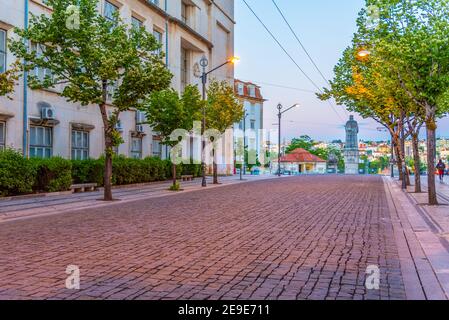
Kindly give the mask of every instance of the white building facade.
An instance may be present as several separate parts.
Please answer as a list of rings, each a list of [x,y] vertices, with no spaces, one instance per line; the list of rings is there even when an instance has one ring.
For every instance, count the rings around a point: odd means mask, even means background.
[[[197,76],[198,63],[202,56],[208,57],[210,69],[221,64],[234,55],[234,0],[98,0],[98,11],[105,15],[118,11],[121,18],[126,24],[141,24],[159,40],[166,55],[166,64],[173,74],[172,87],[180,93],[187,84],[200,84],[201,80]],[[98,106],[84,106],[68,102],[58,94],[58,88],[47,90],[32,90],[24,87],[23,76],[16,87],[11,101],[5,97],[0,97],[0,148],[10,147],[20,151],[31,157],[41,157],[60,156],[70,159],[98,158],[104,153],[103,124]],[[136,109],[121,114],[119,127],[124,143],[118,147],[117,153],[128,157],[139,158],[150,156],[167,157],[167,149],[160,144],[160,138],[148,125],[142,124],[146,119]],[[45,5],[43,0],[0,0],[0,72],[4,72],[16,59],[8,49],[8,39],[15,37],[14,27],[24,28],[26,12],[30,15],[51,14],[51,9]],[[233,83],[234,73],[233,65],[229,64],[210,75],[211,77]],[[47,70],[35,70],[37,75],[44,75]]]
[[[245,144],[249,150],[255,150],[259,157],[265,143],[268,137],[261,134],[264,127],[263,119],[264,113],[264,102],[266,101],[261,94],[261,88],[254,83],[241,81],[236,79],[234,82],[235,94],[244,105],[245,117],[240,123],[235,124],[233,128],[245,131],[246,135],[246,139]]]

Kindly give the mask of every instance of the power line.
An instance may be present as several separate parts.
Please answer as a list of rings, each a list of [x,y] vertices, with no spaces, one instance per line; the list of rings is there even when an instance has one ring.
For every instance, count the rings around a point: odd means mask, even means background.
[[[275,83],[259,81],[254,79],[249,79],[239,78],[241,77],[237,78],[241,81],[246,82],[251,82],[257,84],[280,88],[285,89],[298,91],[315,94],[316,93],[315,91],[302,88],[295,87],[283,85],[284,84],[275,84]],[[236,80],[236,78],[234,77],[225,76],[216,74],[213,74],[212,78],[218,78],[222,80]],[[183,68],[179,66],[173,64],[169,64],[168,67],[171,68],[182,70]],[[187,70],[192,71],[196,71],[192,68],[187,68]]]
[[[271,0],[280,14],[284,21],[287,25],[299,44],[306,54],[318,72],[327,84],[329,84],[329,82],[324,75],[317,65],[314,60],[311,56],[308,51],[303,44],[296,33],[293,29],[291,25],[288,21],[280,8],[277,4],[275,0]]]
[[[330,84],[328,80],[318,66],[302,42],[299,38],[297,34],[294,30],[290,23],[288,21],[283,12],[280,8],[276,2],[276,0],[272,0],[273,3],[279,13],[290,30],[301,47],[311,62],[323,79],[329,86]],[[344,109],[344,110],[347,116],[349,114],[348,113],[346,109]],[[334,108],[333,106],[332,104],[332,108]],[[329,103],[331,104],[330,100]]]
[[[299,65],[296,61],[288,52],[266,25],[259,17],[247,2],[248,1],[244,0],[243,1],[256,18],[262,25],[269,34],[278,45],[290,59],[296,66],[305,77],[312,83],[314,87],[321,91],[321,90],[317,84],[311,79]]]
[[[289,58],[295,65],[299,70],[313,85],[319,92],[324,93],[321,89],[305,72],[299,65],[296,61],[288,52],[276,37],[256,13],[248,3],[246,0],[242,0],[248,8],[269,34],[277,44]],[[330,105],[339,118],[344,122],[345,121],[342,117],[336,110],[332,104],[328,101]]]

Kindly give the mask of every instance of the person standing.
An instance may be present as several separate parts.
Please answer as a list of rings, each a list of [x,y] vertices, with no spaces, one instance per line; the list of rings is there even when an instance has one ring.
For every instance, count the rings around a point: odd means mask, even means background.
[[[437,168],[439,175],[440,181],[443,182],[444,178],[444,177],[446,166],[442,160],[440,158],[438,165],[437,163]]]

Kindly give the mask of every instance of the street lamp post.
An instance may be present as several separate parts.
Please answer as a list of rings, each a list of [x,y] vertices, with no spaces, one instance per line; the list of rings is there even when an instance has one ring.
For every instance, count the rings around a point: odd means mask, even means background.
[[[240,170],[240,180],[243,180],[243,171],[246,175],[246,163],[245,159],[246,143],[246,118],[247,118],[249,114],[247,113],[245,113],[243,120],[243,161]]]
[[[278,177],[281,177],[281,125],[282,115],[292,109],[299,106],[299,104],[297,103],[295,104],[289,108],[283,111],[282,110],[283,108],[282,104],[278,104],[277,108],[278,110]]]
[[[239,61],[239,57],[234,57],[230,59],[224,63],[213,69],[207,72],[206,69],[209,64],[209,62],[206,56],[203,56],[200,61],[200,65],[202,68],[202,73],[201,77],[202,83],[202,98],[203,102],[207,101],[206,100],[206,92],[207,78],[209,74],[217,70],[230,63],[234,64]],[[207,187],[206,173],[205,152],[206,142],[204,138],[204,134],[206,129],[206,107],[204,102],[203,104],[202,125],[202,164],[201,162],[202,170],[202,187]]]

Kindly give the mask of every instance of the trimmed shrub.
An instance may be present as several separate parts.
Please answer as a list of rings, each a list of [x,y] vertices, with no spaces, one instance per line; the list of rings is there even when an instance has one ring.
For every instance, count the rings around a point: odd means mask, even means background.
[[[30,193],[33,191],[33,186],[35,182],[36,171],[34,166],[32,166],[29,160],[25,159],[22,154],[10,149],[0,151],[0,196],[16,195]]]
[[[72,183],[72,164],[70,160],[67,160],[60,157],[55,157],[47,159],[40,159],[34,158],[29,160],[31,164],[35,167],[36,173],[35,183],[33,189],[37,191],[52,192],[66,191],[69,190]]]
[[[96,183],[100,186],[102,186],[104,182],[103,183],[104,169],[104,158],[99,159],[77,160],[72,160],[72,179],[74,184],[92,183]]]
[[[173,171],[172,164],[171,160],[166,159],[168,160],[163,160],[165,171],[166,180],[167,179],[171,179],[173,176]],[[181,178],[181,177],[183,173],[183,164],[180,164],[176,166],[176,174],[178,179]]]
[[[170,161],[170,170],[167,170],[167,162],[158,158],[150,157],[143,159],[133,159],[122,156],[115,156],[113,159],[113,168],[112,183],[115,185],[123,185],[163,181],[171,177],[171,165]],[[72,161],[72,176],[75,183],[96,183],[100,186],[103,186],[104,166],[104,157],[97,160],[92,160]]]
[[[198,177],[202,176],[201,164],[183,164],[182,171],[182,175],[193,175],[194,177]]]

